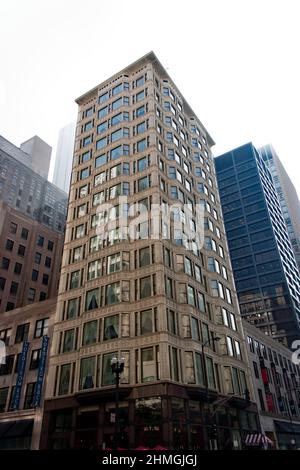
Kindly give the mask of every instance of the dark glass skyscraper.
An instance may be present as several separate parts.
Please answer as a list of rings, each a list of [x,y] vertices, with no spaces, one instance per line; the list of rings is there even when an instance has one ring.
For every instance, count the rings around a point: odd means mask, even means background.
[[[242,315],[251,323],[258,327],[273,338],[290,345],[294,339],[300,339],[300,280],[296,262],[271,174],[261,156],[252,144],[249,143],[215,158],[215,162],[221,201],[235,281]]]

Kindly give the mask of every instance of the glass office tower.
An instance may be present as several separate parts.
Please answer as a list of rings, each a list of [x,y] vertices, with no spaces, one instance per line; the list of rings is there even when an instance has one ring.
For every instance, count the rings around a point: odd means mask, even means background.
[[[258,149],[271,173],[278,196],[286,225],[299,270],[300,272],[300,202],[295,188],[276,152],[272,145],[267,145]]]
[[[261,156],[252,144],[249,143],[215,158],[215,162],[220,195],[235,281],[242,316],[275,339],[289,345],[300,336],[299,322],[300,318],[299,302],[300,296],[300,281],[296,262],[271,174]]]

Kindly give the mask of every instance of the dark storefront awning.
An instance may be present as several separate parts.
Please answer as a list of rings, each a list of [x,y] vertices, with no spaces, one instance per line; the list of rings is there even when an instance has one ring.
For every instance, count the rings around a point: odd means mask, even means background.
[[[274,420],[275,426],[276,431],[280,433],[296,434],[300,434],[300,424],[297,424],[288,422],[278,421]]]
[[[17,421],[4,423],[1,424],[4,425],[8,425],[8,426],[4,431],[1,436],[3,438],[14,438],[18,437],[31,436],[33,427],[33,420],[21,420]],[[1,432],[1,427],[0,430]]]

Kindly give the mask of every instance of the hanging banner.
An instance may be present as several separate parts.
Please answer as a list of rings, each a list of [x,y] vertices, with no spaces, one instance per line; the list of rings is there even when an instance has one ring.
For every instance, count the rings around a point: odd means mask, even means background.
[[[39,364],[37,377],[37,381],[35,386],[33,399],[32,403],[32,407],[39,407],[40,405],[42,393],[43,384],[45,372],[47,356],[49,341],[49,337],[47,336],[43,336],[42,341],[41,351]]]
[[[26,366],[27,355],[29,347],[29,342],[25,341],[24,341],[22,350],[18,366],[17,380],[14,388],[13,395],[10,407],[10,410],[15,410],[19,409],[20,400],[23,382]]]

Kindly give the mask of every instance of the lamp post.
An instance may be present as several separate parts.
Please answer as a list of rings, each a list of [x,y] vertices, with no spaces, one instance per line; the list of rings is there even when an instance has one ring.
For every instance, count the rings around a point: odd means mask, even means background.
[[[207,401],[208,405],[208,409],[209,421],[210,419],[210,412],[209,395],[209,391],[208,376],[207,371],[206,362],[204,354],[204,349],[206,345],[216,341],[216,342],[220,340],[221,338],[217,336],[213,336],[207,340],[206,341],[201,343],[202,355],[202,361],[204,378],[205,392],[206,401]],[[214,425],[213,430],[214,434],[216,434],[216,428]],[[210,439],[209,442],[210,444]]]
[[[114,433],[113,446],[112,444],[113,449],[117,449],[118,445],[119,431],[118,412],[119,408],[119,389],[120,375],[124,370],[124,365],[125,361],[124,358],[118,359],[117,357],[113,357],[111,360],[111,365],[112,373],[114,374],[115,378],[116,389],[115,390],[115,420]]]

